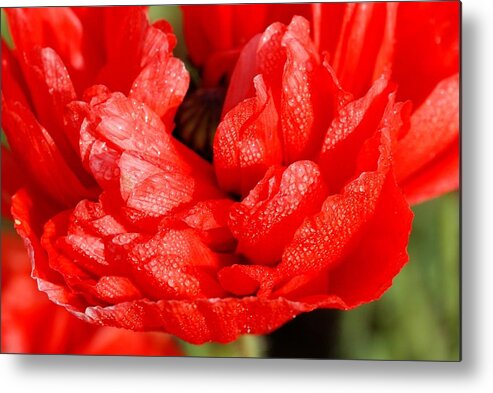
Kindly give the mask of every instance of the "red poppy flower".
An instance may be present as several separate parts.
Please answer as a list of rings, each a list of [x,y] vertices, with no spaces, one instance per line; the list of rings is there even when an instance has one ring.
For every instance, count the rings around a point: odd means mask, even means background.
[[[139,71],[136,86],[147,86],[146,90],[122,89],[115,93],[112,83],[97,79],[79,98],[62,101],[71,78],[54,50],[47,64],[59,64],[55,67],[35,67],[37,78],[30,82],[24,66],[18,67],[8,52],[2,63],[8,76],[2,87],[3,121],[15,161],[28,168],[29,178],[12,198],[12,213],[17,231],[24,238],[33,260],[33,275],[51,300],[85,321],[139,331],[162,330],[193,343],[232,341],[243,333],[267,334],[300,313],[320,308],[352,308],[380,297],[407,260],[406,249],[413,215],[394,178],[394,148],[409,132],[411,104],[396,102],[396,86],[384,75],[376,79],[360,99],[345,92],[327,58],[319,55],[306,20],[296,16],[289,26],[276,22],[244,47],[231,81],[223,117],[214,141],[214,168],[172,137],[172,115],[184,95],[178,87],[188,80],[186,73]],[[161,37],[156,41],[138,40],[139,54],[157,53],[152,70],[162,70],[176,62],[170,53],[171,32],[163,34],[144,23],[144,28]],[[44,119],[31,99],[44,91],[54,116]],[[28,139],[30,150],[22,151],[20,139]],[[99,26],[93,28],[87,37],[98,34]],[[74,154],[63,150],[69,142]]]
[[[287,24],[295,14],[307,17],[311,21],[315,50],[332,66],[343,88],[359,98],[364,95],[374,81],[384,73],[397,83],[397,100],[402,101],[411,100],[413,105],[410,130],[402,134],[398,141],[394,166],[398,180],[410,203],[418,203],[458,188],[459,126],[458,116],[459,92],[458,72],[459,68],[459,3],[454,1],[422,3],[318,3],[299,5],[281,5],[277,4],[242,6],[183,6],[184,17],[184,32],[192,61],[203,68],[204,86],[217,83],[221,75],[231,75],[240,49],[248,40],[265,29],[273,21],[269,17],[276,14],[276,20]],[[238,15],[248,13],[248,26],[239,22]],[[241,78],[252,89],[253,76]],[[245,90],[234,101],[245,97]],[[225,110],[231,109],[232,103],[226,103]],[[241,83],[235,81],[236,90]],[[220,74],[211,78],[214,71]],[[220,34],[224,30],[229,34]]]
[[[391,137],[400,127],[400,106],[394,104],[386,81],[382,79],[363,101],[353,101],[354,111],[363,115],[347,133],[353,132],[357,139],[347,148],[344,143],[327,149],[327,160],[344,149],[353,161],[344,163],[346,177],[332,180],[325,167],[325,161],[303,156],[315,153],[307,138],[322,141],[324,135],[315,135],[328,125],[329,117],[318,123],[299,116],[286,120],[284,111],[277,114],[281,89],[269,80],[278,79],[275,71],[286,59],[273,57],[273,69],[265,69],[265,75],[256,79],[257,97],[241,102],[236,113],[225,116],[225,125],[229,121],[243,133],[237,118],[248,121],[253,139],[243,145],[251,162],[239,176],[242,193],[252,192],[242,202],[233,204],[215,185],[212,168],[169,136],[169,130],[154,111],[142,102],[99,86],[86,90],[85,100],[68,104],[69,122],[79,130],[81,162],[102,190],[97,201],[83,199],[73,208],[49,212],[22,190],[13,197],[13,213],[18,231],[28,242],[35,261],[34,275],[40,288],[53,300],[84,320],[136,330],[165,330],[191,342],[230,341],[242,333],[267,333],[299,313],[321,307],[351,308],[380,296],[408,258],[405,251],[410,228],[411,214],[393,180],[391,169]],[[343,93],[327,67],[316,62],[305,22],[299,18],[287,28],[279,23],[273,26],[283,31],[290,49],[289,99],[305,98],[313,88],[311,76],[323,78],[328,88],[316,93],[315,111],[322,111],[322,102],[334,102],[329,112],[342,118],[341,105],[350,98]],[[269,134],[278,121],[289,129],[287,143]],[[218,152],[236,153],[223,138],[224,125],[218,132]],[[257,131],[263,133],[268,162],[257,162],[262,146],[255,140]],[[224,181],[222,159],[217,157],[216,170],[224,190],[233,191]]]
[[[100,327],[86,323],[68,313],[48,300],[45,295],[37,290],[35,282],[30,278],[30,263],[28,255],[20,238],[16,235],[3,231],[2,236],[2,352],[7,353],[113,355],[174,356],[181,356],[182,352],[171,336],[163,333],[137,333],[126,330],[109,327]]]

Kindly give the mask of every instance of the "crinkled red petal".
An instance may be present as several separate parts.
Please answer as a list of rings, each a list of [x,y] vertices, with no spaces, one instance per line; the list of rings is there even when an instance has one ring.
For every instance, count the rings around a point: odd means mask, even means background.
[[[133,275],[139,288],[152,299],[191,299],[217,297],[223,296],[224,292],[215,279],[215,273],[221,265],[221,259],[207,247],[201,241],[194,231],[190,229],[183,230],[167,229],[159,232],[151,238],[136,238],[128,255],[128,262],[133,269]]]
[[[281,147],[278,132],[278,117],[271,93],[264,84],[263,80],[260,76],[255,79],[256,97],[245,100],[228,112],[218,127],[214,141],[214,164],[217,176],[222,189],[242,195],[246,195],[263,176],[268,168],[272,165],[281,164]]]
[[[280,260],[284,249],[305,217],[318,212],[327,194],[327,189],[317,164],[310,161],[297,161],[285,169],[280,167],[272,167],[264,177],[242,202],[234,205],[230,214],[230,227],[238,242],[237,252],[246,256],[251,264],[273,264]]]
[[[283,284],[273,295],[286,296],[323,274],[328,274],[327,293],[340,296],[349,307],[372,300],[371,293],[377,298],[383,293],[382,288],[390,286],[392,279],[407,260],[406,248],[410,229],[412,214],[393,178],[390,169],[391,158],[390,151],[391,141],[387,131],[382,131],[381,143],[377,147],[380,152],[377,170],[363,173],[345,187],[341,194],[331,195],[325,201],[319,213],[307,218],[294,235],[293,240],[285,249],[281,263],[277,266],[276,285]],[[380,268],[380,260],[387,261],[388,266]],[[368,275],[368,285],[363,281]],[[372,262],[371,254],[377,255]],[[353,279],[358,287],[353,288]],[[366,238],[371,238],[372,242],[366,242]],[[369,274],[376,276],[374,280]],[[343,276],[340,271],[346,272]]]
[[[140,63],[142,69],[136,77],[129,92],[129,97],[133,97],[147,105],[162,118],[168,131],[171,132],[173,125],[173,119],[179,105],[182,101],[188,88],[189,82],[189,75],[183,63],[176,58],[172,57],[172,50],[176,42],[176,38],[171,32],[171,27],[165,20],[148,28],[145,39],[142,46],[142,57]]]
[[[41,244],[41,236],[43,232],[43,226],[50,216],[56,213],[52,204],[36,198],[29,194],[27,190],[21,189],[12,197],[12,212],[15,228],[23,240],[28,251],[32,266],[31,276],[37,281],[38,289],[46,293],[51,301],[57,304],[62,305],[74,314],[83,319],[87,319],[81,311],[85,309],[84,301],[67,288],[63,278],[59,273],[50,268],[47,253]]]
[[[194,344],[200,344],[211,341],[225,343],[235,340],[242,334],[268,334],[301,313],[311,311],[318,308],[347,308],[343,301],[335,296],[325,296],[312,303],[305,303],[290,301],[284,298],[272,299],[261,299],[257,297],[214,299],[201,299],[193,301],[180,301],[174,300],[153,302],[145,300],[123,303],[109,307],[91,307],[86,310],[88,317],[99,323],[110,326],[119,326],[138,331],[157,330],[163,330]]]
[[[230,210],[234,201],[227,199],[223,199],[215,200],[211,200],[201,201],[195,204],[188,210],[178,213],[179,218],[190,227],[196,230],[202,241],[206,244],[213,250],[219,252],[230,252],[234,250],[236,244],[236,240],[233,236],[227,224]]]
[[[346,182],[354,178],[357,161],[358,153],[365,141],[374,134],[380,123],[386,107],[389,102],[389,84],[386,78],[382,78],[376,81],[364,97],[349,103],[338,111],[336,117],[327,131],[319,158],[319,163],[331,192],[338,192]]]
[[[138,333],[110,327],[98,327],[80,320],[72,316],[61,307],[54,304],[47,299],[46,295],[38,291],[35,281],[29,277],[30,265],[29,257],[20,237],[5,231],[2,234],[2,339],[1,348],[3,353],[86,354],[117,354],[157,356],[177,356],[182,354],[175,341],[168,335],[161,333]]]

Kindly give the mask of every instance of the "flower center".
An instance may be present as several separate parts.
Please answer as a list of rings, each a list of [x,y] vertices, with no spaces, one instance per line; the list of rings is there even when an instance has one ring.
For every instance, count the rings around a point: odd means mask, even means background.
[[[226,91],[223,86],[215,87],[199,88],[187,95],[176,116],[176,127],[174,131],[174,136],[211,163],[213,154],[213,141],[216,129],[219,122]]]

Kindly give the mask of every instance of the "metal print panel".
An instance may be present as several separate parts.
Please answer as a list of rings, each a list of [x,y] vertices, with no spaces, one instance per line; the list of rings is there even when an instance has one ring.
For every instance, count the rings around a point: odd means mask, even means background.
[[[459,267],[459,119],[460,5],[459,1],[278,4],[27,8],[2,9],[2,352],[6,353],[350,359],[460,360]]]

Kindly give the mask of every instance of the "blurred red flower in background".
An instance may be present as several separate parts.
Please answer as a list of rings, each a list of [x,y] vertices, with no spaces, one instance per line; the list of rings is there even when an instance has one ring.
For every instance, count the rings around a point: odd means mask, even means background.
[[[181,356],[182,352],[172,337],[164,333],[138,333],[111,327],[99,327],[82,321],[54,304],[41,292],[37,290],[35,281],[30,278],[30,261],[26,250],[20,238],[14,234],[2,232],[2,323],[1,352],[6,353],[57,354],[114,355],[171,356]]]
[[[85,321],[137,330],[163,330],[195,344],[210,341],[228,342],[245,333],[267,334],[298,314],[318,308],[351,308],[379,298],[405,263],[412,213],[395,179],[394,166],[413,173],[431,151],[441,151],[442,139],[421,139],[419,146],[404,142],[432,110],[433,124],[454,132],[456,86],[453,79],[434,93],[411,116],[411,104],[398,102],[399,93],[384,66],[380,75],[369,78],[360,99],[342,85],[328,57],[319,53],[322,37],[312,40],[308,21],[297,15],[288,26],[277,21],[244,45],[233,74],[214,144],[214,167],[172,137],[173,115],[184,96],[189,77],[181,62],[170,54],[176,40],[166,22],[149,25],[141,8],[125,8],[118,17],[94,8],[59,11],[38,9],[31,13],[11,11],[9,15],[16,51],[3,51],[2,123],[12,150],[7,161],[24,169],[22,181],[7,177],[5,197],[12,196],[12,213],[17,231],[24,238],[33,259],[33,276],[50,299]],[[32,19],[41,41],[29,42],[22,33]],[[52,35],[68,22],[81,39]],[[131,45],[123,45],[110,31],[130,30]],[[403,164],[396,158],[409,146],[417,157]],[[89,39],[108,44],[96,52],[86,46]],[[419,196],[425,198],[448,189],[449,183]],[[94,24],[101,12],[109,14],[102,25]],[[129,57],[129,68],[121,67],[122,59]]]

